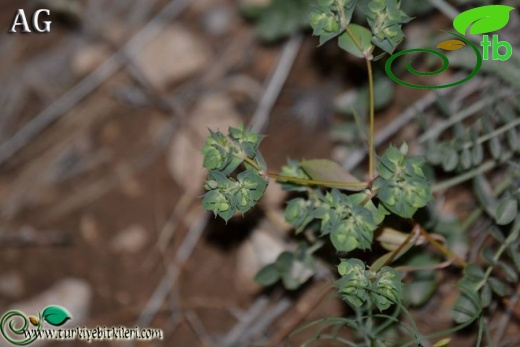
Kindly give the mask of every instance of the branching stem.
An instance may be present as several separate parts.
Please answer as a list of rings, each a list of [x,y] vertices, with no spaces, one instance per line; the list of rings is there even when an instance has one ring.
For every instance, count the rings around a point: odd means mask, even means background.
[[[344,182],[324,181],[319,180],[305,179],[287,176],[282,175],[274,173],[267,173],[266,175],[271,178],[281,181],[309,186],[319,186],[331,188],[346,189],[351,189],[360,190],[367,187],[369,183],[363,182],[348,183]]]
[[[465,268],[468,265],[467,262],[455,254],[450,250],[446,247],[437,241],[423,228],[419,226],[419,230],[421,234],[425,237],[428,242],[449,259],[452,259],[455,263],[461,267]]]

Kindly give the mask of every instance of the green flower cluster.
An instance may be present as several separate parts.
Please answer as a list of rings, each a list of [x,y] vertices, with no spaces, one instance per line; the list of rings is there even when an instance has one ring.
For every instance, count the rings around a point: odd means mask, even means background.
[[[379,172],[379,176],[374,182],[373,189],[378,191],[378,197],[386,209],[404,218],[411,218],[418,209],[427,205],[432,197],[431,188],[422,170],[422,166],[424,162],[423,158],[415,157],[407,158],[408,147],[404,144],[399,150],[395,147],[391,146],[380,159],[378,167]]]
[[[401,4],[400,1],[394,0],[373,0],[366,6],[365,11],[367,16],[367,20],[371,28],[374,35],[372,42],[377,46],[386,52],[392,54],[401,41],[405,38],[401,28],[403,24],[408,23],[411,19],[400,8]]]
[[[313,35],[320,37],[320,45],[339,35],[345,29],[340,26],[344,25],[348,25],[352,17],[357,0],[318,0],[317,5],[311,13],[310,16],[310,24],[313,29]],[[345,23],[340,23],[341,19],[341,15],[340,10],[342,6],[343,13],[345,17]]]
[[[226,138],[222,133],[210,131],[210,136],[206,138],[206,143],[202,150],[204,157],[203,165],[210,170],[208,177],[205,183],[205,188],[208,192],[204,196],[202,203],[203,208],[212,212],[227,221],[238,211],[243,214],[252,208],[262,196],[268,183],[261,175],[258,170],[265,170],[265,163],[258,150],[262,137],[255,133],[244,130],[243,125],[237,128],[229,128],[229,134]],[[245,164],[246,170],[238,174],[235,178],[229,177],[241,164]]]
[[[381,220],[379,212],[358,204],[355,198],[344,194],[335,188],[323,195],[319,190],[315,190],[316,200],[306,200],[302,198],[296,198],[290,201],[287,206],[285,215],[286,221],[296,227],[296,232],[301,232],[309,223],[315,219],[321,220],[321,229],[322,235],[330,235],[331,242],[338,251],[343,251],[347,252],[356,249],[370,249],[374,231]]]
[[[342,276],[336,283],[340,293],[344,299],[356,307],[361,307],[370,298],[374,305],[380,310],[385,310],[395,303],[401,301],[402,295],[402,277],[399,272],[389,267],[384,267],[377,273],[367,270],[365,265],[361,260],[352,258],[347,260],[342,260],[338,267],[338,273]]]

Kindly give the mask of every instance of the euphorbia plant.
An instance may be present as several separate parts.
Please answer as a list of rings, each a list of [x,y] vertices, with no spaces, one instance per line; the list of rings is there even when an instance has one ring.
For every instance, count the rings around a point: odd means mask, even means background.
[[[371,251],[374,243],[379,242],[388,252],[369,265],[362,260],[350,257],[339,259],[338,272],[340,277],[336,285],[339,294],[348,304],[368,315],[368,320],[361,319],[349,325],[360,328],[360,321],[364,322],[367,345],[385,345],[381,334],[385,328],[394,323],[399,312],[407,312],[403,305],[403,292],[402,273],[392,266],[393,262],[410,250],[419,240],[428,242],[450,261],[464,268],[466,263],[450,251],[447,246],[425,230],[414,218],[417,211],[428,205],[432,198],[432,190],[423,170],[424,158],[408,156],[408,145],[390,146],[380,157],[376,155],[374,143],[374,105],[375,101],[372,62],[386,53],[391,54],[404,37],[400,26],[411,19],[400,9],[398,0],[374,0],[360,4],[355,0],[319,0],[310,16],[310,23],[321,44],[337,37],[340,48],[366,61],[369,87],[368,152],[368,171],[362,179],[353,176],[336,163],[326,159],[297,162],[291,161],[278,173],[270,173],[259,149],[263,137],[240,126],[228,129],[228,134],[212,130],[203,149],[205,167],[210,171],[205,185],[206,191],[202,206],[227,221],[238,212],[244,214],[254,207],[262,196],[270,180],[276,180],[287,191],[299,192],[299,196],[287,202],[285,213],[285,220],[294,226],[296,234],[303,233],[308,240],[293,253],[284,251],[275,263],[267,265],[256,276],[257,281],[265,285],[271,285],[281,280],[287,289],[294,289],[309,279],[315,266],[312,253],[323,244],[321,237],[327,237],[336,250],[345,256],[356,249]],[[350,22],[357,6],[364,12],[370,29]],[[407,227],[400,231],[388,226],[389,216],[400,219]],[[384,311],[396,305],[393,316],[381,314],[372,316],[373,309]],[[368,328],[378,316],[382,327],[371,332]],[[415,341],[420,342],[419,333],[412,329]]]

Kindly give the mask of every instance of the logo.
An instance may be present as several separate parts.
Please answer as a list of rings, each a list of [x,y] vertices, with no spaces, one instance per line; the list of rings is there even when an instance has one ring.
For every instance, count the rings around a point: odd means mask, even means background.
[[[453,26],[457,33],[451,32],[446,32],[456,38],[438,43],[437,48],[449,51],[454,51],[462,48],[466,46],[470,47],[474,52],[476,59],[475,67],[469,75],[461,80],[448,84],[435,86],[414,84],[404,81],[395,75],[392,70],[392,64],[398,58],[409,53],[424,53],[433,54],[437,56],[442,60],[443,64],[439,69],[429,72],[423,72],[416,70],[412,66],[410,61],[407,65],[407,71],[418,76],[432,76],[437,75],[445,71],[449,66],[449,61],[447,56],[436,50],[422,48],[405,50],[392,55],[387,61],[385,67],[386,72],[391,79],[397,83],[413,88],[426,89],[438,89],[452,87],[466,82],[472,78],[480,71],[483,61],[492,58],[493,60],[504,61],[508,60],[512,55],[513,51],[511,44],[505,41],[499,41],[498,35],[492,35],[491,39],[489,33],[499,30],[506,26],[510,18],[509,14],[514,8],[509,6],[499,5],[488,5],[479,7],[463,12],[456,17],[453,22]],[[483,53],[481,53],[479,48],[469,39],[465,36],[469,28],[469,34],[478,35],[483,35],[480,45],[483,49]]]
[[[27,345],[37,340],[38,334],[33,334],[28,335],[27,332],[30,323],[34,327],[33,331],[41,331],[44,321],[53,326],[62,326],[67,320],[71,319],[70,313],[64,308],[57,306],[49,306],[41,312],[38,312],[38,316],[27,316],[20,311],[12,310],[5,313],[0,320],[0,331],[4,338],[13,345],[22,346]],[[15,339],[14,335],[19,337],[19,339]],[[17,323],[22,323],[21,325]]]
[[[82,327],[62,328],[61,326],[71,318],[71,314],[65,309],[59,306],[48,306],[42,312],[38,312],[36,316],[28,316],[18,310],[12,310],[3,314],[0,319],[0,333],[9,343],[15,346],[23,346],[28,345],[39,339],[57,341],[68,341],[77,340],[86,342],[114,340],[128,341],[132,340],[143,341],[163,340],[163,331],[160,329],[142,328],[138,327],[130,328],[119,326],[112,327],[100,326],[93,328]]]

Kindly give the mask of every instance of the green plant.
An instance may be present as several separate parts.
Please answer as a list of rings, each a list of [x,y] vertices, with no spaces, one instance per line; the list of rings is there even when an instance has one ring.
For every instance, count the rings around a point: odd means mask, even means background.
[[[468,263],[451,250],[450,243],[457,234],[446,234],[446,228],[467,228],[471,220],[463,226],[437,217],[432,203],[432,191],[438,191],[480,175],[484,161],[481,144],[508,132],[511,150],[516,151],[516,121],[506,117],[497,122],[498,128],[482,123],[483,136],[471,131],[467,142],[458,140],[446,145],[439,140],[433,141],[445,128],[457,123],[453,118],[439,128],[425,130],[423,141],[429,150],[427,157],[409,156],[408,145],[391,146],[378,158],[374,146],[375,88],[372,62],[387,53],[392,54],[404,37],[400,27],[411,19],[400,9],[400,1],[375,0],[359,3],[355,0],[319,0],[310,15],[310,24],[321,45],[337,37],[339,47],[366,62],[368,78],[368,169],[364,180],[357,178],[334,162],[326,159],[290,162],[278,173],[270,172],[258,148],[263,137],[242,127],[229,128],[227,134],[212,130],[203,149],[205,167],[210,171],[205,186],[207,191],[203,199],[203,207],[227,221],[238,212],[243,214],[253,208],[264,193],[270,178],[277,181],[286,189],[298,195],[288,202],[285,211],[285,218],[304,239],[296,252],[283,252],[275,262],[264,267],[255,277],[262,285],[272,285],[281,280],[286,289],[296,289],[306,282],[315,270],[314,252],[325,244],[323,237],[327,237],[336,251],[343,255],[338,264],[339,279],[334,283],[341,298],[356,311],[356,318],[324,319],[305,327],[320,325],[324,328],[334,326],[349,326],[359,333],[359,342],[348,341],[333,334],[318,333],[309,343],[322,339],[330,339],[351,346],[404,346],[421,345],[423,340],[437,338],[461,329],[475,321],[479,322],[479,346],[483,335],[490,336],[484,320],[484,309],[490,305],[493,295],[502,297],[508,293],[509,287],[495,272],[498,268],[505,272],[509,281],[517,281],[519,269],[518,238],[520,220],[517,216],[519,197],[518,188],[512,182],[494,193],[502,199],[495,202],[490,215],[500,227],[493,229],[493,235],[501,244],[497,247],[491,247],[486,256],[487,268]],[[459,285],[461,293],[454,306],[454,319],[459,325],[451,329],[422,337],[407,307],[425,302],[435,289],[433,270],[447,265],[456,265],[464,269]],[[457,169],[466,170],[450,180],[433,185],[426,175],[426,158],[450,171]],[[360,259],[344,256],[357,249],[371,252],[376,242],[388,251],[369,264]],[[406,273],[415,272],[410,287],[425,293],[414,299],[407,298],[398,260],[405,260]],[[445,261],[440,263],[438,256],[417,254],[417,249],[424,241],[434,247]],[[369,28],[351,22],[356,8],[365,14]],[[513,155],[503,156],[498,149],[490,148],[494,159],[509,160]],[[411,337],[390,336],[393,327],[399,327]],[[441,340],[435,346],[447,346],[447,340]],[[398,318],[402,315],[407,316],[407,324]],[[503,260],[506,254],[510,261]],[[430,215],[422,219],[421,214]]]

